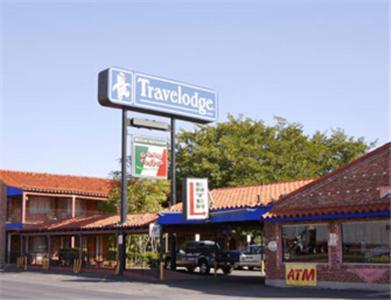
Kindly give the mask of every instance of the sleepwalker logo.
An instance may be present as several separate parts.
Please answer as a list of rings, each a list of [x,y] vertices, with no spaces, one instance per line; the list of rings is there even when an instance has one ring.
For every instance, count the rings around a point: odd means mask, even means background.
[[[207,123],[216,121],[218,112],[216,91],[196,86],[189,84],[145,74],[129,71],[117,68],[109,68],[99,73],[99,84],[98,99],[101,105],[121,108],[125,107],[129,110],[153,114],[201,123]]]
[[[131,102],[131,85],[132,87],[133,74],[129,72],[126,72],[121,70],[113,69],[110,75],[110,82],[111,80],[110,89],[110,95],[112,99],[116,101],[120,101]]]
[[[116,82],[113,87],[113,91],[117,91],[117,97],[120,101],[121,100],[124,98],[128,98],[130,95],[130,83],[128,83],[127,84],[125,75],[123,72],[119,72],[117,75]]]

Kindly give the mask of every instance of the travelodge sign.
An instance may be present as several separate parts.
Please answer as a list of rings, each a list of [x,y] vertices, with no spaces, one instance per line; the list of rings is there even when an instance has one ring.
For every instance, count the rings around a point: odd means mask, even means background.
[[[134,111],[153,114],[201,123],[207,123],[217,121],[217,96],[214,90],[172,80],[118,68],[109,68],[99,73],[98,84],[98,99],[101,105],[112,107],[125,108]]]

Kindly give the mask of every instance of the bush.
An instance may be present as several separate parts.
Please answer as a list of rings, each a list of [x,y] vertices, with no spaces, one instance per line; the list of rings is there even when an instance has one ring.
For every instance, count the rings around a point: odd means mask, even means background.
[[[127,254],[127,258],[137,265],[138,264],[147,265],[151,268],[155,267],[157,266],[158,256],[155,252],[148,252],[142,253],[132,252],[128,252]]]
[[[157,253],[153,252],[146,252],[145,254],[145,258],[146,262],[150,268],[158,267],[157,266],[158,260],[158,256]]]

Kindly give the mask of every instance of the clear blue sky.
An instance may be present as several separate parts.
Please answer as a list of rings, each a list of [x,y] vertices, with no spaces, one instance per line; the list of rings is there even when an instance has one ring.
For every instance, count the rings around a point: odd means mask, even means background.
[[[285,117],[290,121],[302,123],[307,134],[332,128],[343,128],[347,134],[357,137],[363,136],[368,141],[378,140],[377,146],[389,141],[389,111],[388,2],[384,0],[281,1],[112,1],[93,1],[1,1],[2,58],[1,74],[2,80],[0,127],[1,168],[106,177],[110,171],[118,168],[118,159],[120,155],[120,111],[100,106],[97,102],[97,72],[109,66],[118,66],[213,88],[218,91],[220,103],[220,121],[225,121],[227,113],[241,114],[273,124],[273,115]],[[178,126],[192,127],[182,122]]]

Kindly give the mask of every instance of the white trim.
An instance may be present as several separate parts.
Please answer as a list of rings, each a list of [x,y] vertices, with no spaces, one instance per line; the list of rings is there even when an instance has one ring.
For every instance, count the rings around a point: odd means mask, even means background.
[[[72,196],[71,202],[72,200],[71,214],[72,218],[75,218],[76,216],[76,197],[77,196],[73,195]]]
[[[26,222],[26,215],[27,211],[26,213],[27,205],[27,195],[24,191],[22,194],[22,223],[23,224],[27,223]]]

